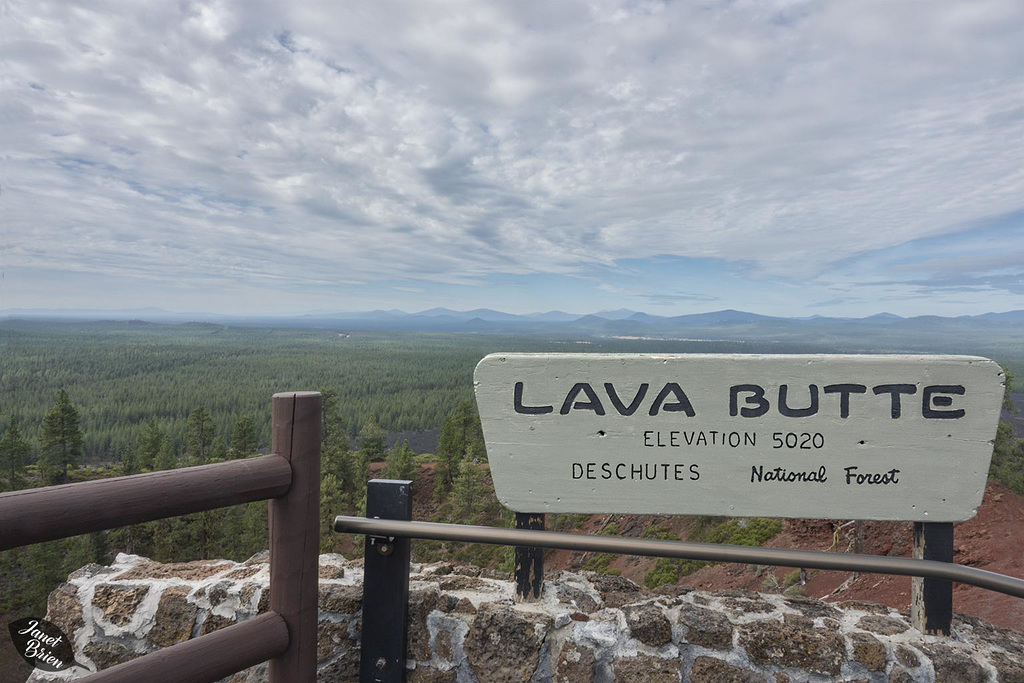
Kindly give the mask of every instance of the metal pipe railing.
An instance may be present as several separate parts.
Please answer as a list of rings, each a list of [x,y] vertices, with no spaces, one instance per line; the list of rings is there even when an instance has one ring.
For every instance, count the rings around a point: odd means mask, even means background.
[[[812,551],[629,538],[437,523],[337,516],[334,523],[334,531],[381,537],[401,537],[520,546],[525,546],[699,560],[901,575],[950,580],[1024,598],[1024,580],[953,563],[893,557],[856,554],[842,554]]]

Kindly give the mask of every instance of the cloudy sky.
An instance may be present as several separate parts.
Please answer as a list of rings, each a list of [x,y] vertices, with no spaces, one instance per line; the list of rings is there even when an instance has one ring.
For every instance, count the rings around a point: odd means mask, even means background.
[[[583,313],[622,306],[664,315],[733,308],[778,315],[967,314],[1024,308],[1024,4],[1018,0],[939,2],[750,0],[674,2],[91,2],[83,4],[4,0],[0,16],[0,309],[161,307],[172,310],[248,313],[490,307],[518,313],[559,309]]]

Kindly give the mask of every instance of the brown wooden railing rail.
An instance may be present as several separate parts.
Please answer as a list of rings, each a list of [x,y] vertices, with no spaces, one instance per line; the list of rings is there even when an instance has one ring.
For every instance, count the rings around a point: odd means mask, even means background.
[[[227,628],[157,651],[78,680],[94,683],[208,683],[268,660],[270,683],[313,683],[316,673],[321,397],[317,392],[287,392],[273,395],[272,454],[250,459],[0,494],[0,550],[127,525],[269,498],[270,566],[270,611]]]

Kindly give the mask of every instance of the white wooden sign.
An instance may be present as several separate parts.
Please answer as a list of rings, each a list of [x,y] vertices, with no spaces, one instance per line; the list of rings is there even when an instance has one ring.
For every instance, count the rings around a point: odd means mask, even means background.
[[[489,354],[475,368],[475,387],[492,474],[499,501],[518,512],[684,514],[961,522],[974,516],[982,501],[1003,394],[1003,372],[996,363],[981,357],[885,355]]]

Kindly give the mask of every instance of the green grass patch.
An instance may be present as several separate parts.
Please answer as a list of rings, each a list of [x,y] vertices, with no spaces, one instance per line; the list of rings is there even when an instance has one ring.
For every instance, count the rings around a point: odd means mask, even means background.
[[[764,518],[733,519],[709,516],[698,516],[693,519],[688,535],[688,541],[733,545],[760,546],[779,533],[782,527],[780,520]],[[682,577],[690,574],[703,567],[715,563],[690,559],[682,560],[667,558],[659,558],[652,569],[644,576],[644,584],[649,588],[675,583]],[[667,540],[679,540],[677,535],[665,527],[651,524],[644,530],[643,537]]]

